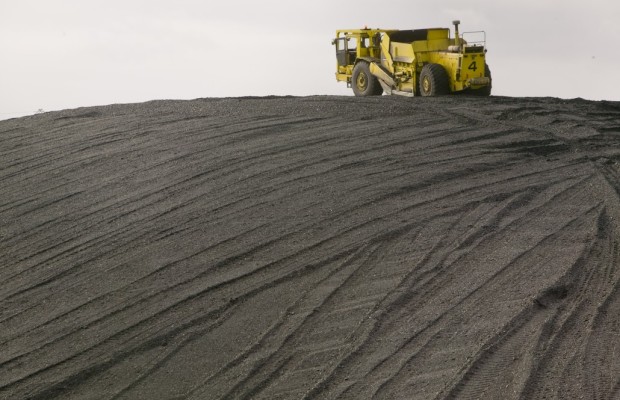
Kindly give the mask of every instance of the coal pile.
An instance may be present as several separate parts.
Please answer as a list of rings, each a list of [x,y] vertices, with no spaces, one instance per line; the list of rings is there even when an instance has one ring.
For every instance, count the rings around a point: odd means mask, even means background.
[[[0,399],[278,399],[617,398],[620,394],[620,102],[503,97],[375,98],[317,96],[209,99],[103,106],[53,112],[0,122]]]

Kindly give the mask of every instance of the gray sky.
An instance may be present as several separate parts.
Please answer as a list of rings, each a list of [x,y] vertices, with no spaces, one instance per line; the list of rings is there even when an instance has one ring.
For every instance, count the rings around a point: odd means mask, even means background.
[[[487,59],[493,74],[493,94],[511,96],[546,96],[573,98],[620,100],[620,50],[620,3],[616,0],[516,0],[504,2],[497,0],[456,0],[428,1],[410,0],[358,1],[354,3],[338,3],[331,0],[295,1],[287,0],[242,0],[213,2],[193,0],[0,0],[0,119],[31,114],[40,109],[47,111],[103,104],[137,102],[158,99],[185,99],[253,95],[307,95],[320,94],[351,95],[345,84],[334,81],[335,55],[331,40],[336,29],[370,27],[401,29],[451,26],[452,19],[461,19],[461,31],[486,30],[488,48]]]

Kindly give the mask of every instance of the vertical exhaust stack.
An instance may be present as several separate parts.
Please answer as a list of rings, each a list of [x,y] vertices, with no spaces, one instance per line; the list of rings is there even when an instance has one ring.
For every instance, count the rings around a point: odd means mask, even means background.
[[[460,47],[461,43],[461,42],[459,34],[459,27],[460,21],[458,20],[454,20],[453,23],[455,27],[455,46]]]

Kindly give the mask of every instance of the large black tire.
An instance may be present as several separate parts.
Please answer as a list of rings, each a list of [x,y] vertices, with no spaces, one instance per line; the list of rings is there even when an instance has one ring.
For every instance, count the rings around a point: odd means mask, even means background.
[[[364,61],[360,61],[354,67],[352,75],[352,88],[355,96],[374,96],[383,94],[383,90],[377,78],[373,75],[370,72],[368,63]]]
[[[492,84],[491,72],[488,65],[485,62],[485,77],[487,77],[491,80],[489,85],[485,87],[480,89],[470,90],[469,93],[470,94],[477,96],[491,96]]]
[[[444,68],[438,64],[429,63],[429,64],[424,65],[420,73],[419,82],[419,94],[422,96],[430,96],[445,95],[450,93],[449,78]]]

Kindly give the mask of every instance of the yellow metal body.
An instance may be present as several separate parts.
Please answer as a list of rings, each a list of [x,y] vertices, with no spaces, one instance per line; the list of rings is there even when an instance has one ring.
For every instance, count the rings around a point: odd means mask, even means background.
[[[458,35],[458,21],[455,21],[455,38],[450,37],[450,28],[438,28],[414,30],[355,29],[337,30],[333,43],[336,47],[337,57],[336,79],[350,86],[354,84],[353,80],[354,68],[360,62],[369,63],[369,72],[378,79],[386,93],[416,95],[420,90],[420,74],[426,64],[439,64],[447,74],[450,93],[468,90],[487,89],[490,95],[491,78],[486,63],[486,49],[484,43],[475,43],[469,44]]]

